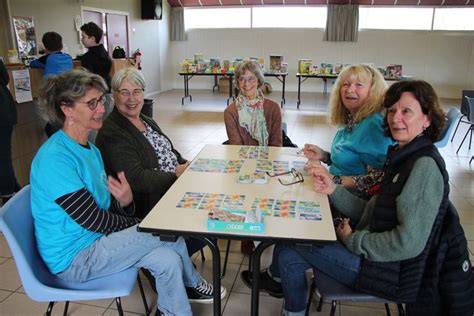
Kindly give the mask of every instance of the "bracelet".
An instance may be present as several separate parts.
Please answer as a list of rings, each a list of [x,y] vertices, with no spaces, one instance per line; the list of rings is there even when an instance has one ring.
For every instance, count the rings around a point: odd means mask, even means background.
[[[337,175],[333,176],[333,179],[332,179],[334,183],[340,185],[342,184],[342,180],[341,176]]]

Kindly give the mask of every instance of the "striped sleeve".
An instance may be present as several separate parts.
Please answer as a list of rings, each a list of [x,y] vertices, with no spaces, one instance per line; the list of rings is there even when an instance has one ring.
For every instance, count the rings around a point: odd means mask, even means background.
[[[75,192],[64,195],[54,201],[78,224],[82,227],[88,230],[99,233],[108,234],[119,231],[134,225],[140,221],[137,218],[124,216],[105,210],[99,208],[91,194],[84,188],[83,188]],[[111,208],[117,207],[113,202]]]

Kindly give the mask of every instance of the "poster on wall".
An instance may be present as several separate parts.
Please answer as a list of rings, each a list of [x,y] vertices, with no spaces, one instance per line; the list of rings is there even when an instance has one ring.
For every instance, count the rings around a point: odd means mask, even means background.
[[[18,49],[20,59],[24,60],[33,57],[37,56],[37,47],[35,30],[33,17],[13,17],[13,24],[14,26]]]
[[[13,70],[12,73],[13,80],[16,100],[18,103],[22,103],[32,101],[31,83],[30,78],[29,71],[27,68],[22,70]]]

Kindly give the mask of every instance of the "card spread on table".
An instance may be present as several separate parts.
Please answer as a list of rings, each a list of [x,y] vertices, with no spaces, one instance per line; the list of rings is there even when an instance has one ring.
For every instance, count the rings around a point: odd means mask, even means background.
[[[251,209],[261,211],[262,215],[267,216],[279,217],[286,218],[297,218],[301,220],[322,220],[322,217],[319,203],[315,202],[307,201],[285,200],[281,199],[261,198],[255,198],[255,200],[253,201]]]
[[[281,199],[263,198],[254,198],[250,211],[255,212],[264,216],[269,216],[285,218],[290,218],[302,220],[314,220],[318,221],[323,220],[319,203],[311,201],[301,201]],[[245,195],[233,194],[211,193],[193,192],[186,192],[177,204],[176,208],[196,209],[212,211],[212,212],[219,211],[240,210],[244,211],[243,207],[245,199]]]
[[[206,193],[194,192],[186,192],[179,202],[176,207],[179,208],[186,208],[208,210],[233,209],[238,208],[242,208],[245,199],[245,195],[233,194]]]
[[[198,159],[194,161],[190,168],[191,171],[202,172],[230,173],[239,173],[240,170],[245,161],[243,160],[236,160],[214,159]]]
[[[269,155],[269,148],[267,147],[253,146],[245,146],[240,148],[238,153],[239,157],[239,158],[246,159],[268,159]]]

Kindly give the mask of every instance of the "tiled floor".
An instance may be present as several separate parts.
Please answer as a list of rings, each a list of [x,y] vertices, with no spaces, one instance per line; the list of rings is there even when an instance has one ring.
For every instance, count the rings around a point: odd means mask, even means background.
[[[180,152],[188,159],[192,159],[206,143],[220,144],[227,139],[223,121],[223,112],[225,105],[226,94],[213,94],[208,91],[191,91],[193,95],[193,102],[181,107],[182,90],[175,90],[161,94],[155,98],[154,117],[164,131],[172,140]],[[468,160],[474,153],[474,148],[469,151],[466,143],[457,156],[455,152],[466,130],[466,124],[462,124],[454,140],[441,150],[446,162],[450,177],[451,191],[450,195],[459,212],[471,249],[474,250],[474,163],[469,167]],[[325,115],[329,96],[313,93],[303,94],[301,109],[296,111],[296,93],[287,93],[286,105],[283,111],[283,117],[288,126],[288,133],[293,142],[301,146],[309,141],[328,149],[335,130],[325,125]],[[14,261],[4,238],[0,234],[0,315],[41,315],[45,312],[47,304],[34,302],[26,296],[17,273]],[[247,267],[247,258],[241,254],[238,242],[233,242],[227,272],[223,282],[229,293],[223,301],[222,307],[224,316],[250,315],[250,290],[245,287],[239,278],[239,272]],[[70,303],[69,315],[116,315],[114,300],[102,300],[74,303]],[[340,313],[347,316],[366,315],[386,315],[382,304],[355,304],[347,303],[340,306]],[[282,301],[262,293],[260,301],[260,315],[280,315]],[[137,288],[132,296],[123,298],[122,303],[127,315],[139,315],[145,313]],[[197,267],[210,281],[211,271],[210,252],[206,251],[206,261],[202,262],[199,255],[194,258]],[[194,304],[193,311],[195,315],[212,315],[212,305],[200,305]],[[149,300],[154,305],[155,296],[146,281],[144,282]],[[322,314],[317,312],[314,303],[311,315],[328,315],[329,304],[325,304]],[[268,251],[263,256],[262,266],[266,266],[271,258]],[[53,315],[62,315],[63,302],[54,309]],[[278,101],[281,93],[275,92],[269,97]],[[457,104],[456,100],[445,100],[444,105]],[[223,243],[220,249],[226,249]]]

